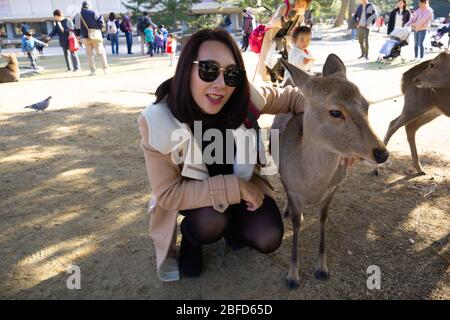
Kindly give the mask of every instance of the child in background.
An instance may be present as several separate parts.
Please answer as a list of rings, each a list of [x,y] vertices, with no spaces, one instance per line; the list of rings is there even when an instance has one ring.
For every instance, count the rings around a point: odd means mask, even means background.
[[[158,29],[157,33],[155,41],[156,41],[156,53],[161,54],[165,53],[164,52],[164,38],[161,31],[159,30]]]
[[[37,70],[36,59],[35,51],[36,45],[37,44],[47,47],[49,45],[45,43],[34,38],[29,31],[26,31],[23,36],[22,39],[22,50],[28,57],[30,61],[31,65],[31,67],[35,70]]]
[[[153,56],[153,50],[154,46],[153,45],[155,40],[154,36],[154,32],[152,27],[150,23],[144,30],[146,44],[148,48],[147,54],[149,54],[152,58]]]
[[[168,35],[167,40],[167,44],[166,51],[170,59],[170,63],[169,66],[171,66],[175,65],[175,56],[177,43],[175,39],[175,37],[172,33]]]
[[[311,37],[311,29],[305,26],[295,27],[292,39],[293,47],[289,53],[288,62],[292,64],[306,72],[312,75],[312,63],[314,60],[308,48],[310,43]],[[284,79],[284,83],[286,80],[290,75],[286,69]]]

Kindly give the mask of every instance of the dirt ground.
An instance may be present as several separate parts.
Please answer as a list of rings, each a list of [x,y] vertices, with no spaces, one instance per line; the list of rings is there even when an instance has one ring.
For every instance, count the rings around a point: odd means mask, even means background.
[[[391,156],[378,177],[370,175],[370,168],[361,163],[354,167],[332,201],[327,229],[327,254],[331,278],[325,282],[316,281],[312,273],[318,245],[317,208],[308,209],[300,236],[300,289],[292,291],[286,289],[284,281],[290,256],[292,230],[288,219],[284,221],[285,231],[283,245],[273,254],[262,255],[246,248],[237,252],[228,251],[222,240],[205,248],[205,270],[200,279],[185,279],[172,283],[161,283],[156,276],[154,250],[148,235],[146,205],[152,194],[147,180],[136,122],[139,113],[155,98],[152,94],[159,83],[174,72],[165,56],[151,59],[137,55],[132,57],[109,57],[113,74],[88,77],[86,71],[79,74],[65,73],[61,56],[49,57],[39,63],[47,68],[43,74],[23,78],[19,83],[0,84],[0,298],[11,299],[299,299],[450,299],[450,119],[442,116],[420,130],[417,137],[418,148],[427,176],[415,176],[404,131],[399,129],[388,145]],[[313,43],[312,48],[320,62],[332,51],[341,56],[348,67],[348,76],[373,104],[370,109],[370,122],[382,138],[390,121],[400,113],[404,99],[399,95],[401,74],[411,67],[411,63],[389,66],[355,60],[357,43],[330,40]],[[381,290],[369,290],[366,285],[367,267],[378,265],[381,271]],[[69,290],[66,285],[69,275],[65,270],[72,264],[81,267],[81,290]],[[50,96],[54,97],[48,111],[38,113],[22,107]],[[270,178],[276,188],[279,207],[286,201],[277,175]],[[245,58],[251,78],[256,62],[256,55],[246,52]],[[272,118],[263,116],[260,123],[267,126]],[[86,58],[82,57],[83,68],[87,70]],[[21,65],[27,65],[25,58],[21,57]]]

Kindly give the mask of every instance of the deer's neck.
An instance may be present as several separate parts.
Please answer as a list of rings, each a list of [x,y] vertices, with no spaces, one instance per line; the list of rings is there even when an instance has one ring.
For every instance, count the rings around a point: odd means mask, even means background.
[[[303,169],[303,176],[308,181],[304,181],[310,186],[313,186],[313,188],[317,193],[319,189],[324,190],[339,184],[345,176],[345,167],[340,166],[341,156],[327,148],[327,146],[317,141],[314,137],[314,132],[311,130],[305,130],[304,133],[300,153],[301,161]]]
[[[316,162],[320,163],[323,169],[333,171],[332,169],[335,163],[339,163],[341,157],[325,145],[319,141],[315,137],[314,133],[309,130],[305,130],[303,135],[301,155],[302,159],[308,162]],[[326,168],[323,167],[324,164],[327,164]]]

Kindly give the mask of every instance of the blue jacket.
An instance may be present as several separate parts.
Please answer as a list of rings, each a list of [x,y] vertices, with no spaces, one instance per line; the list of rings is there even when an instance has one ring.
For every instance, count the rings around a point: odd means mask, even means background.
[[[169,33],[167,30],[168,29],[162,28],[159,30],[161,31],[164,38],[164,41],[167,42],[167,38]]]
[[[103,18],[102,16],[97,14],[95,11],[87,9],[82,9],[80,13],[81,17],[80,18],[80,34],[81,38],[88,38],[88,31],[83,22],[81,18],[82,16],[89,29],[97,29],[101,30],[104,24]]]
[[[45,43],[36,39],[33,37],[32,37],[29,39],[28,40],[26,36],[23,36],[22,39],[22,51],[25,52],[32,52],[35,50],[36,46],[36,44],[41,44],[39,45],[45,46]]]
[[[367,3],[366,8],[366,26],[370,27],[369,26],[374,24],[378,14],[375,8],[372,4],[373,3]],[[356,24],[358,26],[361,18],[363,6],[364,5],[360,4],[357,9],[354,16],[355,16]]]

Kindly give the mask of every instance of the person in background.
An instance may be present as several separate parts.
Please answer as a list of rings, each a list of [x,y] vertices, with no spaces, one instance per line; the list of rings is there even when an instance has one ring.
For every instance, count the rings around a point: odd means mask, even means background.
[[[361,4],[358,7],[355,14],[356,22],[358,29],[358,35],[361,51],[361,55],[358,59],[364,58],[368,61],[369,41],[369,36],[370,26],[374,24],[378,14],[375,7],[367,0],[361,0]]]
[[[155,41],[156,45],[156,49],[155,53],[162,54],[163,54],[164,38],[161,31],[159,30],[157,30],[156,33]]]
[[[133,41],[132,30],[132,26],[131,21],[129,17],[129,14],[128,14],[124,16],[121,23],[121,29],[125,34],[127,46],[127,54],[133,54],[132,49]]]
[[[408,9],[407,5],[406,0],[399,0],[397,3],[397,7],[393,10],[391,12],[389,16],[388,23],[387,33],[388,35],[395,29],[404,27],[409,21],[411,16],[410,10]]]
[[[25,32],[25,33],[22,38],[22,50],[27,56],[30,61],[31,66],[33,70],[37,70],[36,59],[35,51],[36,45],[37,44],[39,44],[43,46],[47,46],[49,45],[45,43],[38,40],[34,38],[30,32]]]
[[[283,33],[283,36],[290,47],[293,29],[298,26],[304,25],[306,21],[305,17],[312,0],[284,0],[283,4],[279,6],[266,27],[267,27],[263,40],[259,59],[257,67],[257,72],[263,81],[270,81],[271,79],[265,64],[268,52],[274,41],[277,41],[279,32]]]
[[[357,29],[356,18],[354,14],[353,14],[349,22],[349,29],[351,29],[351,38],[352,42],[356,39],[357,33],[358,27]]]
[[[309,49],[310,42],[311,38],[311,29],[305,26],[295,27],[292,38],[293,46],[288,58],[288,62],[309,74],[313,74],[312,69],[313,58]],[[284,81],[285,83],[290,76],[290,73],[285,69]]]
[[[243,12],[243,18],[244,16],[243,25],[243,32],[242,51],[244,52],[248,49],[249,43],[249,38],[251,34],[253,31],[253,24],[254,16],[252,15],[252,11],[249,9],[244,9]]]
[[[79,58],[76,52],[71,52],[69,48],[69,39],[68,39],[70,32],[74,30],[74,26],[72,21],[65,18],[63,12],[58,9],[53,12],[54,22],[54,26],[52,30],[48,35],[48,37],[52,38],[57,35],[59,39],[59,43],[63,51],[64,56],[66,63],[68,71],[72,71],[76,72],[81,69],[80,64]]]
[[[166,47],[166,51],[170,59],[170,63],[169,66],[174,66],[175,64],[175,57],[177,45],[177,42],[175,38],[174,34],[170,33],[168,36],[168,39]]]
[[[230,34],[232,30],[232,23],[230,17],[230,15],[228,14],[226,16],[225,14],[224,20],[224,24],[226,29]]]
[[[414,39],[415,45],[414,49],[415,53],[415,60],[419,60],[423,59],[424,55],[424,48],[423,44],[426,34],[428,28],[431,22],[433,17],[433,13],[432,9],[428,5],[428,0],[419,0],[419,7],[414,13],[411,19],[406,24],[406,26],[411,26],[414,33]]]
[[[154,32],[153,28],[151,24],[149,24],[144,31],[145,35],[145,41],[147,45],[148,48],[147,53],[148,54],[152,57],[153,57],[153,50],[154,46],[153,46],[155,39]]]
[[[82,8],[77,18],[75,18],[75,28],[77,35],[80,35],[81,39],[86,51],[86,54],[91,72],[90,75],[95,77],[96,73],[96,69],[94,57],[94,51],[96,52],[97,56],[99,56],[104,73],[107,74],[109,73],[109,68],[106,55],[105,49],[102,42],[91,41],[88,36],[88,29],[96,29],[101,30],[104,24],[103,17],[93,10],[91,9],[91,5],[89,1],[82,1]],[[81,28],[77,31],[77,25]]]
[[[163,36],[163,43],[162,52],[165,53],[166,51],[166,45],[168,40],[168,36],[169,32],[167,30],[164,25],[160,25],[159,28]]]
[[[141,54],[143,55],[145,54],[144,49],[145,44],[146,46],[146,37],[145,30],[149,24],[153,27],[157,26],[154,24],[149,16],[148,12],[144,11],[140,17],[138,18],[137,27],[137,31],[139,32],[139,36],[141,47]]]
[[[30,33],[30,27],[26,22],[22,22],[21,27],[22,36],[26,35],[24,34],[26,33]]]
[[[110,12],[107,23],[106,29],[108,36],[108,38],[111,42],[111,46],[113,56],[114,54],[119,55],[119,32],[120,24],[114,12]]]

